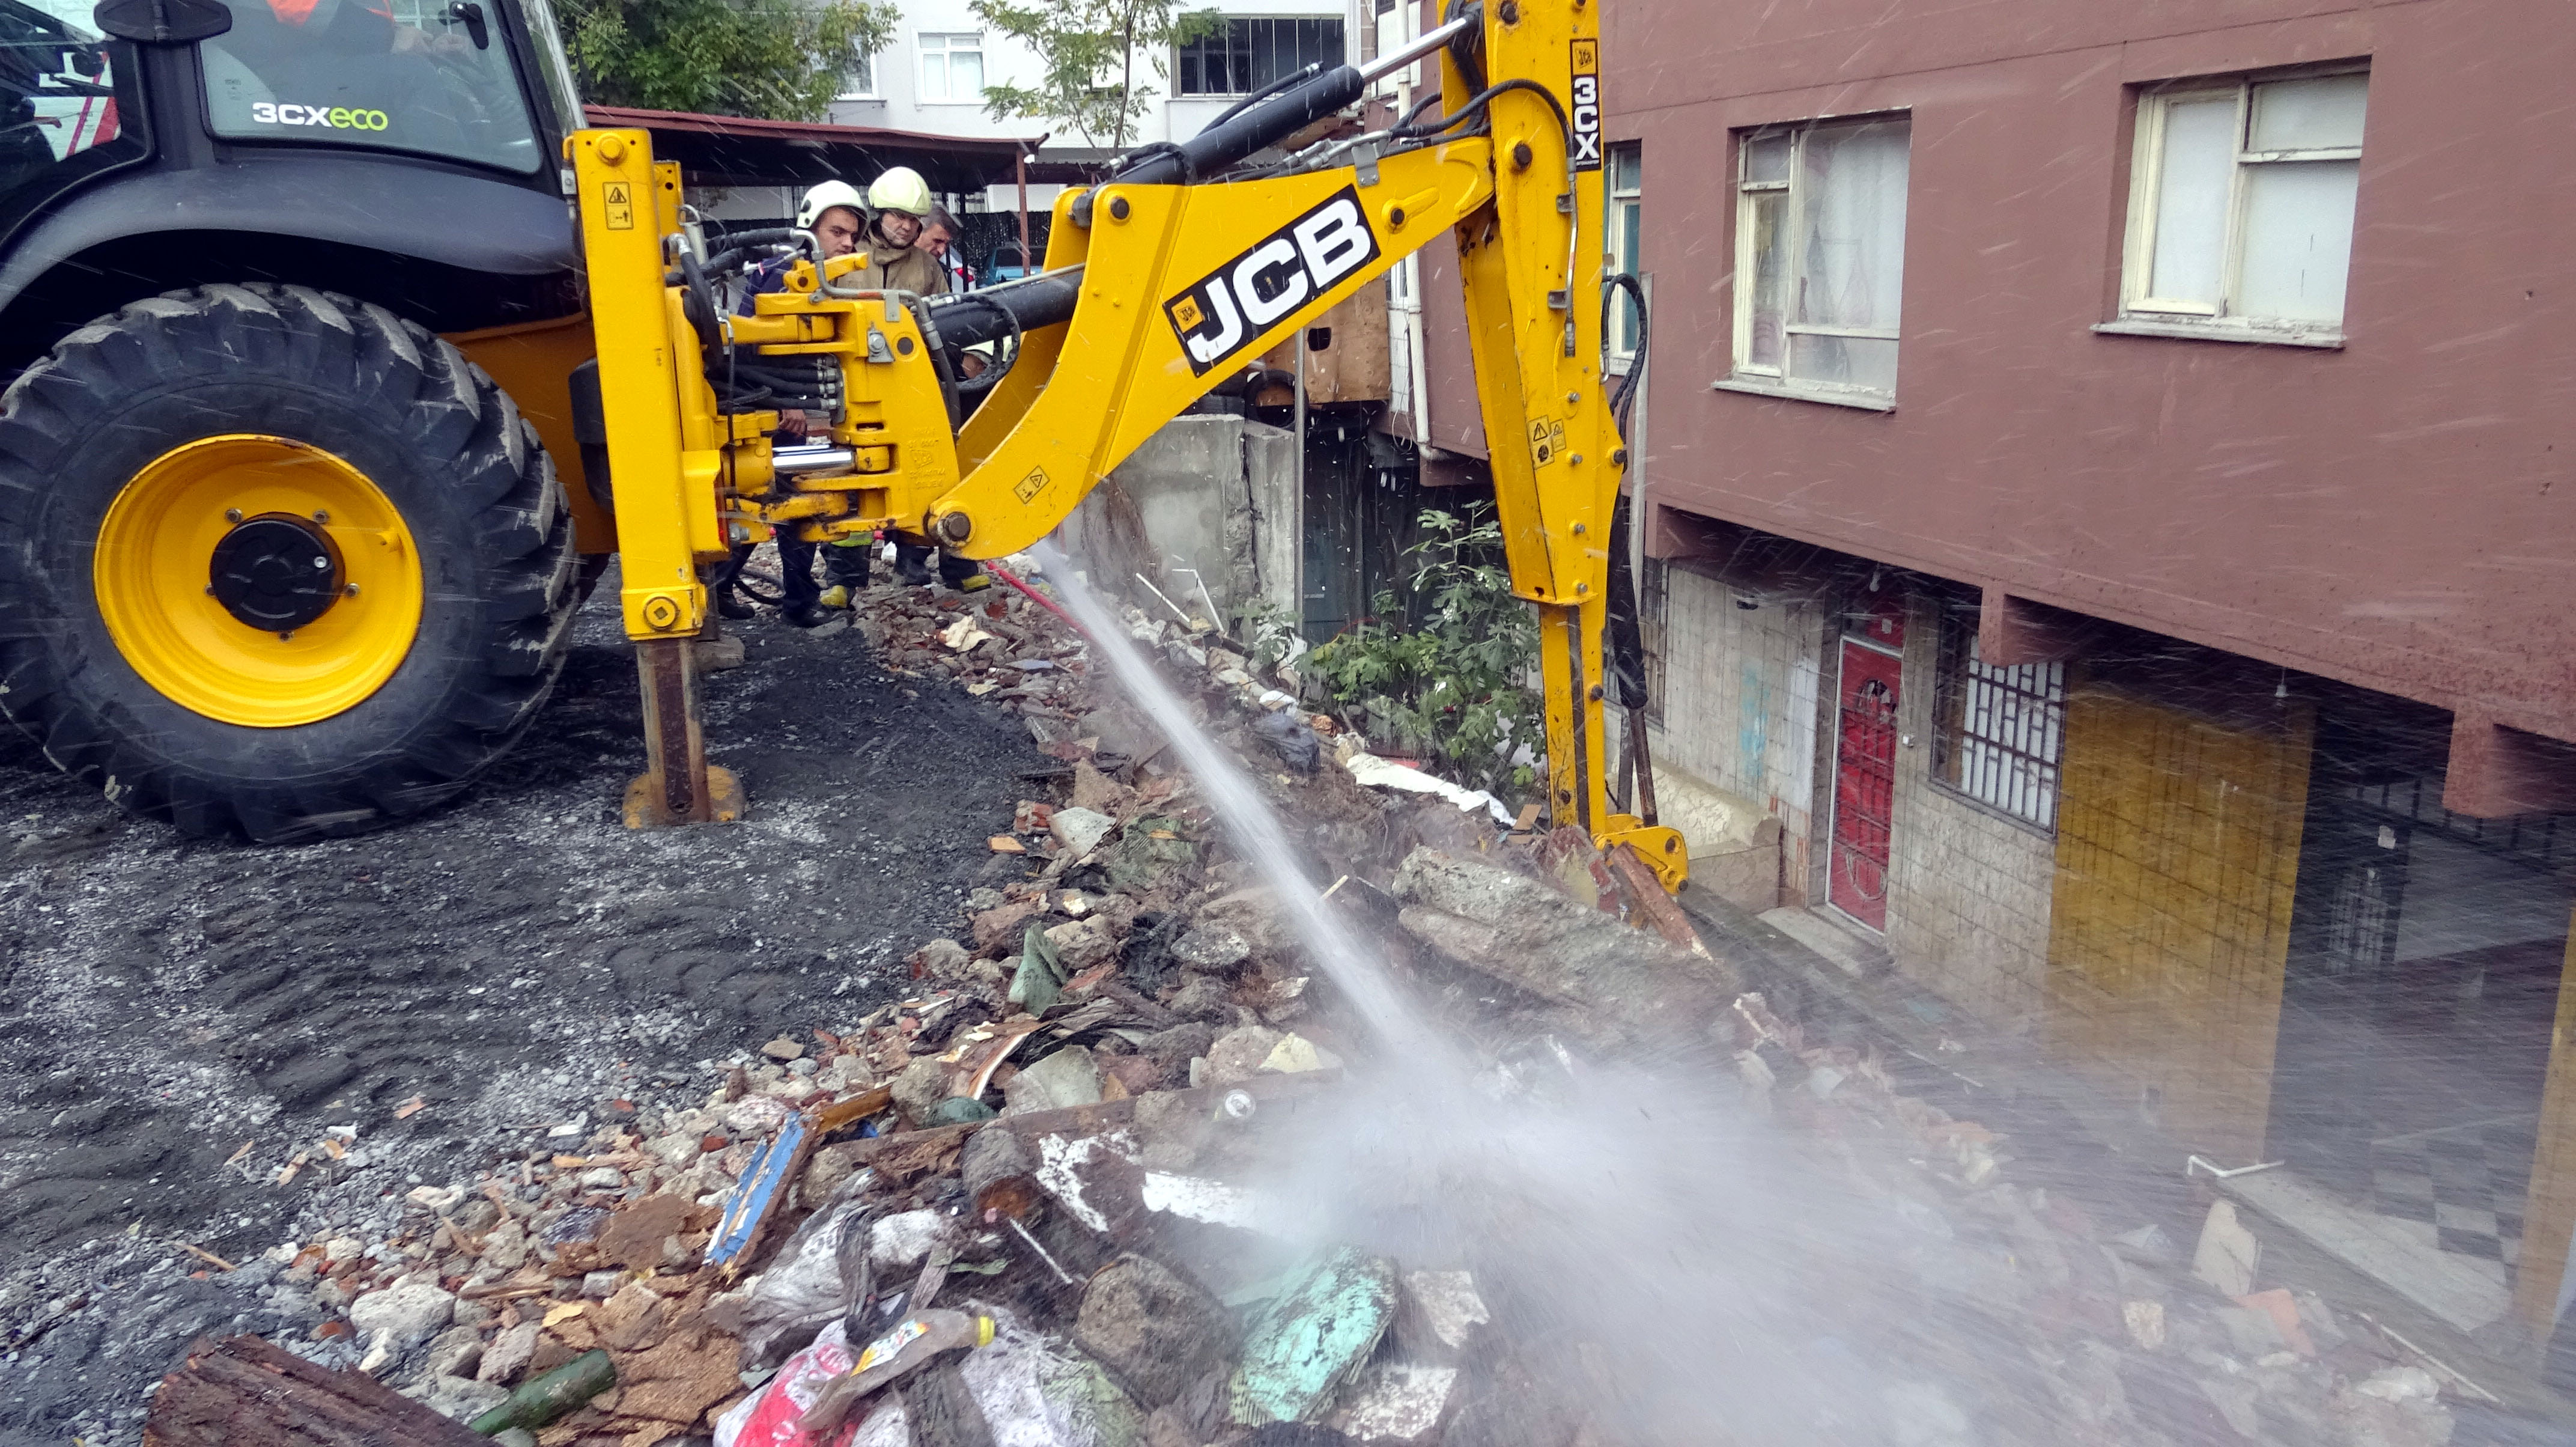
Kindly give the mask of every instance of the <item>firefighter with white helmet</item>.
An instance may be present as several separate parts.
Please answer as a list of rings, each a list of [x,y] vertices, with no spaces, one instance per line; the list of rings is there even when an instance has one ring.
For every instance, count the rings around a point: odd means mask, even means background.
[[[822,259],[844,256],[857,250],[866,227],[864,199],[856,188],[838,179],[821,182],[805,191],[796,218],[797,227],[815,235]],[[822,589],[813,576],[816,545],[792,535],[793,529],[780,529],[776,539],[782,573],[781,611],[800,627],[816,627],[830,620],[831,613],[822,603]],[[791,250],[748,271],[736,308],[739,315],[753,315],[755,296],[784,288],[786,270],[799,254]],[[726,618],[748,618],[754,612],[735,582],[750,548],[739,547],[717,590],[717,609]],[[815,426],[829,426],[829,419],[790,410],[781,415],[778,439],[791,443],[804,441]],[[831,571],[837,584],[846,570],[837,557]]]

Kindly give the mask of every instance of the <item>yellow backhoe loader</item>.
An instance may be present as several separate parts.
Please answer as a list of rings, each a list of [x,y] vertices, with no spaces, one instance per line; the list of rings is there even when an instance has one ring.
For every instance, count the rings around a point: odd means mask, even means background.
[[[744,806],[699,734],[691,644],[707,623],[709,566],[780,528],[820,542],[892,528],[980,559],[1010,554],[1049,534],[1096,483],[1174,416],[1440,233],[1455,235],[1512,586],[1540,612],[1551,817],[1638,853],[1677,889],[1687,868],[1679,834],[1611,810],[1603,648],[1624,449],[1599,342],[1604,305],[1597,7],[1588,0],[1487,0],[1371,65],[1300,73],[1179,144],[1145,148],[1107,182],[1059,197],[1042,270],[1019,281],[942,299],[862,289],[803,232],[735,235],[707,254],[647,133],[550,123],[579,114],[544,0],[450,0],[407,39],[333,0],[105,0],[94,36],[62,22],[37,37],[39,78],[128,103],[147,148],[120,163],[162,189],[111,205],[120,162],[67,152],[0,206],[0,324],[79,316],[14,382],[0,411],[0,709],[116,800],[190,830],[283,839],[371,828],[450,796],[536,720],[593,557],[620,555],[622,619],[639,657],[650,765],[625,800],[636,826],[724,820]],[[485,215],[403,213],[434,232],[527,220],[527,237],[480,235],[403,263],[413,297],[480,273],[519,313],[419,315],[368,275],[354,239],[260,263],[239,219],[186,286],[97,315],[59,268],[112,252],[113,215],[184,200],[212,163],[170,152],[191,141],[283,196],[326,180],[389,196],[384,174],[433,174],[451,207],[485,185]],[[1277,158],[1282,140],[1359,104],[1373,79],[1412,63],[1437,64],[1441,89],[1394,123]],[[775,248],[796,249],[785,287],[730,315],[722,283]],[[553,171],[575,229],[550,244],[528,203]],[[773,441],[782,408],[829,416],[801,445]],[[1008,361],[969,378],[964,355],[992,343]],[[579,293],[547,304],[560,252]],[[319,138],[339,173],[313,175]]]

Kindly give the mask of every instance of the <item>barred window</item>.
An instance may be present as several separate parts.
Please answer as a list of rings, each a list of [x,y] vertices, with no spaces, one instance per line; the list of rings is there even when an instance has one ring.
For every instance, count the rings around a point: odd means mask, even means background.
[[[1219,20],[1210,32],[1177,48],[1173,93],[1177,97],[1245,95],[1315,62],[1329,69],[1345,61],[1344,24],[1342,18],[1303,18],[1229,17]]]
[[[1970,799],[2044,831],[2054,831],[2065,718],[2065,664],[2057,662],[2015,665],[1987,664],[1978,656],[1975,627],[1967,620],[1950,620],[1943,630],[1934,779]]]

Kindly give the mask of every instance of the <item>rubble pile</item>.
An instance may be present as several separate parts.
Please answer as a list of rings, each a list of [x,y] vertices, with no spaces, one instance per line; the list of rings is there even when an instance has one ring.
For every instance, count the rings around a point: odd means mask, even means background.
[[[1625,1440],[1603,1348],[1522,1331],[1463,1263],[1300,1246],[1258,1181],[1272,1122],[1344,1087],[1341,1062],[1367,1042],[1312,971],[1270,891],[1225,852],[1195,791],[1136,712],[1094,692],[1083,639],[1025,594],[880,588],[858,598],[857,629],[896,671],[948,680],[1021,713],[1054,769],[988,840],[1023,876],[977,892],[955,930],[909,956],[909,997],[854,1019],[780,1036],[718,1064],[698,1104],[608,1102],[479,1180],[413,1188],[388,1238],[294,1241],[245,1266],[325,1315],[283,1346],[311,1362],[373,1376],[452,1418],[555,1447],[833,1443],[1117,1444],[1486,1442],[1537,1381],[1590,1377],[1594,1399],[1554,1404],[1569,1441]],[[1384,801],[1342,768],[1360,742],[1298,704],[1294,667],[1257,671],[1217,636],[1127,612],[1129,630],[1153,646],[1342,882],[1334,893],[1475,1035],[1610,1053],[1677,1036],[1727,1052],[1739,1105],[1767,1118],[1840,1189],[1900,1223],[1901,1252],[1819,1290],[1850,1292],[1849,1353],[1890,1373],[1860,1441],[2442,1444],[2451,1432],[2442,1394],[2474,1389],[2357,1317],[2263,1277],[2250,1235],[2219,1202],[2194,1247],[2012,1179],[2013,1141],[1899,1092],[1871,1046],[1812,1038],[1706,951],[1639,871],[1571,835],[1502,827],[1481,800]],[[1726,1403],[1707,1402],[1707,1441],[1724,1434]]]

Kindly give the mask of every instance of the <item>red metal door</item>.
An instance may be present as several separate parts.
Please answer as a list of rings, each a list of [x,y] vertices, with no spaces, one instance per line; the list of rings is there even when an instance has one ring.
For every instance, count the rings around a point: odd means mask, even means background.
[[[1890,832],[1901,660],[1896,656],[1848,639],[1842,645],[1838,690],[1839,710],[1834,801],[1829,860],[1828,901],[1837,908],[1872,929],[1885,930],[1887,882],[1891,857]]]

